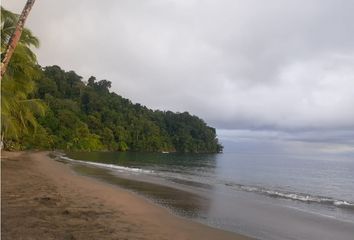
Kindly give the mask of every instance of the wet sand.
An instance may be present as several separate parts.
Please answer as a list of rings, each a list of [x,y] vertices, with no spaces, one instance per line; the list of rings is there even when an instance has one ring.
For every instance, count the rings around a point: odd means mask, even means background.
[[[44,151],[35,153],[23,152],[12,153],[2,152],[1,169],[2,174],[1,205],[1,239],[145,239],[250,239],[243,236],[209,227],[195,222],[174,216],[165,209],[157,206],[130,192],[93,179],[75,174],[68,166],[50,159]]]
[[[89,165],[80,163],[73,163],[69,161],[67,164],[78,173],[83,175],[92,177],[101,181],[133,191],[165,207],[179,216],[185,217],[209,224],[214,224],[225,230],[241,233],[261,239],[281,240],[288,239],[327,240],[353,240],[354,232],[354,226],[352,221],[346,221],[330,217],[310,211],[302,210],[284,205],[287,200],[267,197],[253,193],[240,191],[235,194],[226,191],[222,192],[205,184],[199,185],[195,188],[191,187],[191,181],[182,180],[182,185],[169,182],[159,178],[144,176],[140,174],[125,174],[121,172],[118,173],[105,168],[93,167]]]

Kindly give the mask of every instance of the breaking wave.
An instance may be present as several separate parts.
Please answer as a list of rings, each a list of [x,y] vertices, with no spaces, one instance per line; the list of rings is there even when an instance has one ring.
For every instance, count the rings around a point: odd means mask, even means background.
[[[248,192],[252,192],[269,196],[271,197],[288,199],[298,201],[309,203],[316,203],[332,205],[337,207],[354,209],[354,202],[344,201],[346,200],[340,200],[328,197],[318,196],[302,193],[288,192],[284,191],[274,190],[264,188],[256,186],[249,186],[240,184],[230,183],[225,183],[225,185],[231,187],[236,190],[239,190]]]
[[[112,169],[120,171],[125,171],[137,173],[153,173],[153,171],[151,170],[147,170],[139,168],[128,167],[118,166],[120,165],[109,164],[94,162],[85,161],[79,160],[75,160],[65,156],[58,156],[59,158],[63,160],[72,162],[95,166],[98,167]]]

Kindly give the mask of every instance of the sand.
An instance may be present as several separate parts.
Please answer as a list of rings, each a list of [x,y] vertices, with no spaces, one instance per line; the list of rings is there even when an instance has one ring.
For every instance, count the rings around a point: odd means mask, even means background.
[[[139,196],[123,189],[86,177],[77,175],[65,164],[55,161],[48,157],[48,152],[18,152],[14,153],[2,152],[1,169],[2,174],[1,205],[1,239],[92,239],[194,239],[250,239],[243,236],[213,228],[182,218],[173,215],[165,209],[151,203]]]

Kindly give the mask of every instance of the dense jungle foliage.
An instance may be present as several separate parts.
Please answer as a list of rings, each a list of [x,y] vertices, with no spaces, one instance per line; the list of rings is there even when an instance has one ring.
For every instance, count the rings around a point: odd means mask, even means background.
[[[146,151],[150,152],[167,151],[209,153],[222,151],[222,147],[218,142],[214,128],[209,127],[203,120],[186,112],[182,113],[176,113],[149,109],[139,104],[135,104],[110,90],[111,82],[106,80],[97,81],[95,77],[91,77],[85,81],[73,71],[64,71],[58,66],[41,67],[37,64],[36,57],[30,47],[39,47],[39,41],[28,29],[24,29],[21,38],[2,81],[1,91],[2,95],[1,112],[2,123],[1,128],[2,143],[6,149],[58,149],[78,151]],[[1,54],[5,49],[18,16],[2,8],[1,23]]]

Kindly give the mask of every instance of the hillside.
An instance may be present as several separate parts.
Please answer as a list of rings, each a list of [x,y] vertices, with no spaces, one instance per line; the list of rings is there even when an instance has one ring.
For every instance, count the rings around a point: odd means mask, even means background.
[[[43,100],[48,107],[45,115],[37,118],[40,125],[35,134],[26,140],[26,146],[30,148],[49,148],[75,150],[82,150],[143,151],[155,152],[159,151],[180,152],[194,152],[198,153],[213,152],[219,152],[223,149],[216,138],[215,129],[210,127],[201,119],[186,112],[182,113],[165,112],[157,110],[152,110],[139,104],[134,104],[129,100],[109,90],[112,82],[105,80],[97,81],[95,77],[90,77],[86,83],[73,71],[66,72],[57,66],[43,67],[41,76],[36,82],[37,87],[33,96]]]
[[[203,120],[186,112],[182,113],[165,112],[156,110],[154,111],[139,104],[134,104],[116,93],[110,91],[111,82],[106,80],[97,81],[95,77],[91,77],[86,81],[73,71],[66,72],[58,66],[39,67],[36,56],[31,48],[39,46],[39,41],[28,28],[24,28],[21,37],[10,61],[6,73],[1,82],[1,142],[5,149],[57,149],[79,151],[134,151],[157,152],[165,151],[176,152],[214,153],[222,151],[222,147],[218,142],[214,128],[209,127]],[[18,15],[1,8],[1,53],[6,52]]]

